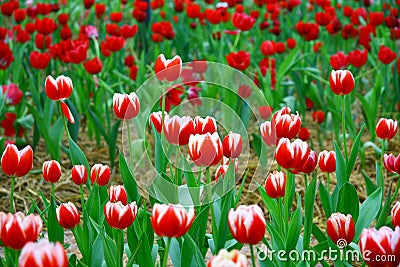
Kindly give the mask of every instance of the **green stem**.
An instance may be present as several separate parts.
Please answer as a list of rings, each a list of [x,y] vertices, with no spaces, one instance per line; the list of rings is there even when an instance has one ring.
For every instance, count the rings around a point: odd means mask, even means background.
[[[163,261],[161,267],[166,267],[167,265],[168,258],[171,241],[171,239],[172,238],[168,237],[164,253]]]
[[[308,186],[307,175],[306,174],[302,175],[304,176],[304,180],[305,188],[306,190]]]
[[[253,245],[249,245],[250,247],[251,254],[252,266],[257,266],[255,262],[254,250]]]
[[[117,229],[116,237],[117,247],[118,251],[117,266],[119,267],[123,267],[123,255],[124,247],[123,232],[124,234],[123,230]]]
[[[80,185],[80,192],[81,202],[82,212],[84,211],[85,203],[84,198],[83,185]]]
[[[130,124],[129,120],[126,120],[127,124],[128,139],[129,153],[129,160],[132,167],[133,167],[133,153],[131,143],[132,145],[131,138]]]
[[[397,197],[400,187],[400,174],[398,175],[399,177],[398,176],[399,181],[398,179],[397,184],[395,192],[391,199],[391,203],[393,203]]]
[[[239,32],[236,36],[233,46],[231,50],[231,52],[235,51],[237,45],[238,45],[240,38],[240,32],[241,34],[240,30]]]
[[[176,159],[175,168],[175,184],[177,185],[181,185],[180,177],[178,177],[179,159],[178,161],[179,153],[179,146],[176,147],[176,152],[175,161]]]
[[[347,146],[346,137],[346,133],[345,116],[345,95],[342,95],[342,126],[343,142],[345,158],[345,159],[347,165],[348,157]]]
[[[11,183],[10,200],[10,208],[9,206],[10,213],[14,213],[14,194],[15,180],[15,176],[14,176],[12,177],[11,178]]]
[[[330,174],[328,171],[327,176],[327,190],[330,195]]]
[[[67,136],[69,139],[71,138],[67,125],[66,119],[64,114],[62,113],[61,108],[61,101],[60,104],[60,112],[63,119],[64,126]]]
[[[55,189],[54,183],[51,183],[51,195],[54,199],[55,197],[54,195]]]
[[[283,224],[282,207],[282,200],[281,198],[277,198],[278,214],[278,220],[280,220],[276,223],[278,223],[279,234],[280,232],[281,238],[285,237],[283,235],[283,228],[284,228]]]
[[[383,175],[384,165],[384,155],[385,145],[385,141],[386,140],[382,139],[381,148],[381,152],[380,163],[382,175]]]

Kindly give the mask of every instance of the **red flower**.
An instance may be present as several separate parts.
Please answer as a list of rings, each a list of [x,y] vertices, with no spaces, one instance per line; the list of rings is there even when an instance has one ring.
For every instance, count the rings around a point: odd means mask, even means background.
[[[264,236],[266,228],[266,224],[265,220],[264,215],[260,207],[256,205],[244,206],[246,205],[240,205],[235,212],[233,208],[229,211],[228,218],[228,224],[231,232],[234,238],[239,242],[243,244],[249,244],[254,245],[260,242]]]
[[[271,115],[273,111],[273,108],[270,106],[261,106],[257,108],[259,109],[258,110],[262,119],[268,119]]]
[[[391,119],[381,118],[378,122],[376,126],[376,133],[378,137],[382,139],[389,140],[393,139],[396,134],[398,130],[398,125],[397,121]]]
[[[165,97],[165,111],[170,111],[171,107],[171,105],[176,106],[177,106],[181,103],[181,99],[180,97],[183,93],[184,95],[184,89],[180,86],[179,86],[175,88],[168,88]],[[160,101],[160,107],[162,107],[162,101]]]
[[[129,94],[123,94],[115,93],[113,97],[113,107],[115,115],[120,119],[125,120],[129,120],[135,117],[136,117],[139,112],[140,108],[140,104],[139,99],[136,94],[136,93],[133,92],[128,95]]]
[[[112,52],[116,52],[120,50],[124,47],[125,43],[125,39],[121,37],[113,36],[109,36],[111,37],[106,37],[106,46],[108,50]]]
[[[238,158],[240,155],[242,151],[242,137],[240,134],[231,132],[229,134],[225,136],[222,143],[224,156],[228,158]]]
[[[277,198],[284,197],[285,193],[286,181],[286,175],[281,171],[273,171],[275,172],[269,174],[265,182],[265,189],[268,196],[272,198]]]
[[[384,13],[382,12],[369,12],[369,19],[371,24],[375,26],[378,26],[384,22]]]
[[[291,170],[291,172],[297,174],[297,173],[301,173],[308,174],[314,171],[317,165],[318,161],[316,152],[311,150],[306,160],[303,165],[298,169]]]
[[[161,237],[175,237],[177,238],[182,236],[188,232],[194,221],[195,217],[195,212],[193,207],[189,208],[188,212],[184,207],[179,205],[169,204],[160,204],[156,203],[153,207],[151,218],[152,227],[157,235]]]
[[[346,68],[347,64],[348,66],[347,58],[346,54],[345,54],[342,52],[338,52],[337,54],[331,55],[330,59],[330,63],[331,67],[335,69],[336,70]]]
[[[48,49],[46,48],[50,47],[52,41],[52,37],[49,35],[44,36],[43,34],[37,33],[35,37],[35,44],[38,49]]]
[[[295,48],[297,43],[296,39],[292,38],[288,38],[287,41],[287,47],[291,49]]]
[[[347,59],[349,63],[353,65],[355,67],[359,68],[366,64],[368,57],[368,51],[369,50],[365,49],[361,52],[359,49],[349,52]]]
[[[396,53],[388,47],[383,45],[381,45],[378,54],[378,59],[384,64],[389,64],[395,60],[396,58]]]
[[[393,154],[385,154],[384,157],[384,164],[386,168],[389,172],[395,172],[399,174],[400,174],[400,156],[399,154],[396,158]]]
[[[122,21],[123,17],[123,16],[122,12],[111,12],[110,15],[111,22],[112,20],[113,22],[118,23]]]
[[[368,266],[375,267],[397,267],[400,262],[400,237],[400,227],[396,227],[394,231],[385,225],[378,230],[374,228],[368,229],[364,229],[361,234],[359,245],[360,245],[360,249],[364,259]],[[382,261],[376,262],[376,259],[392,259],[393,256],[395,256],[394,261]]]
[[[62,25],[66,25],[67,24],[69,19],[69,15],[66,13],[63,13],[59,14],[57,18],[59,23]]]
[[[346,242],[346,245],[351,243],[353,240],[355,233],[355,226],[354,221],[351,215],[350,214],[346,215],[345,215],[341,213],[333,213],[329,218],[327,224],[327,229],[328,235],[333,242],[339,246],[343,246],[338,243],[343,240],[347,241]]]
[[[45,91],[47,96],[52,100],[57,101],[67,99],[71,95],[73,88],[72,80],[70,78],[63,75],[59,76],[55,79],[50,75],[46,77],[45,84]]]
[[[93,4],[94,4],[95,0],[84,0],[83,2],[84,4],[84,6],[86,9],[90,9]]]
[[[202,101],[199,96],[199,93],[197,92],[201,91],[201,89],[200,87],[192,86],[188,88],[188,99],[192,105],[202,106]]]
[[[33,151],[30,145],[19,151],[17,147],[13,144],[8,144],[5,149],[2,155],[1,160],[1,166],[5,174],[9,176],[15,176],[20,177],[24,176],[32,169],[33,165]]]
[[[120,27],[120,33],[122,37],[126,39],[134,37],[138,31],[138,26],[136,25],[128,26],[130,25],[124,25]]]
[[[247,267],[247,259],[245,255],[240,253],[239,251],[235,249],[229,252],[225,249],[221,249],[216,256],[213,256],[209,261],[207,265],[207,267],[220,267],[224,266],[237,267]]]
[[[68,258],[66,253],[61,243],[50,243],[47,239],[43,238],[37,243],[31,242],[27,243],[22,250],[21,254],[19,258],[18,267],[41,267],[45,266],[58,267],[68,267]]]
[[[150,123],[150,128],[152,128],[154,126],[157,132],[160,133],[161,133],[162,127],[162,112],[160,111],[156,112],[154,112],[150,114],[149,121],[150,119],[149,125]],[[165,111],[164,115],[164,119],[165,121],[165,117],[169,116],[168,115]]]
[[[238,95],[243,98],[249,98],[252,92],[252,89],[250,88],[251,87],[245,84],[243,84],[241,85],[240,86],[238,90]]]
[[[312,117],[313,121],[319,124],[322,124],[324,122],[325,118],[325,113],[323,111],[319,110],[316,111],[312,113]]]
[[[107,222],[112,228],[116,228],[122,230],[128,228],[134,221],[136,219],[138,208],[135,202],[125,205],[122,204],[122,202],[113,203],[108,201],[104,207],[104,214]]]
[[[79,224],[80,220],[80,215],[76,207],[72,202],[67,202],[69,203],[63,203],[57,208],[56,212],[57,216],[57,220],[62,227],[66,229],[70,229],[74,228]]]
[[[322,172],[331,173],[335,171],[336,169],[336,155],[334,151],[329,151],[323,150],[325,151],[320,152],[318,158],[318,165]]]
[[[60,101],[60,104],[61,110],[64,115],[71,124],[74,124],[75,122],[72,112],[71,112],[69,107],[68,106],[64,101]]]
[[[45,18],[41,19],[36,19],[36,30],[40,33],[44,35],[46,35],[50,34],[57,28],[57,24],[55,23],[53,19],[49,18]]]
[[[300,128],[299,132],[298,133],[298,138],[302,140],[303,141],[307,141],[310,137],[310,133],[308,129],[309,128],[303,127],[305,128]]]
[[[16,9],[14,12],[14,18],[17,23],[21,23],[26,18],[27,14],[26,9]]]
[[[51,58],[49,53],[46,52],[42,53],[41,53],[37,51],[34,51],[30,53],[30,62],[33,68],[38,69],[46,69],[49,63]]]
[[[247,31],[251,29],[254,25],[256,21],[256,19],[244,13],[241,13],[235,12],[232,17],[232,23],[234,27],[242,31]]]
[[[54,183],[58,182],[61,177],[61,167],[59,163],[55,160],[51,160],[49,161],[45,161],[42,166],[42,174],[45,181],[49,182]]]
[[[11,248],[15,250],[19,250],[23,248],[28,241],[35,242],[39,235],[42,229],[42,221],[39,215],[29,214],[31,215],[25,216],[21,211],[14,214],[9,213],[7,214],[0,212],[0,238],[4,246]]]
[[[96,4],[95,5],[95,10],[96,16],[97,18],[101,18],[104,14],[106,10],[106,6],[107,5],[98,3]]]
[[[270,56],[274,54],[275,52],[275,46],[273,41],[267,41],[269,40],[262,42],[260,48],[261,53],[266,56]]]
[[[20,103],[23,96],[23,92],[20,90],[16,84],[10,83],[10,84],[2,86],[2,93],[5,94],[6,98],[6,103],[13,106],[17,105]]]
[[[182,62],[181,57],[177,55],[171,59],[167,60],[164,55],[165,54],[160,54],[157,58],[154,68],[156,75],[156,77],[160,80],[165,80],[170,82],[174,81],[178,79],[181,73],[182,69]]]
[[[397,201],[395,205],[393,207],[391,213],[392,219],[392,223],[394,227],[400,227],[400,201]]]
[[[293,170],[298,170],[302,168],[307,160],[310,153],[310,150],[307,143],[297,138],[293,143],[287,138],[283,138],[279,140],[275,154],[276,160],[278,164],[282,167],[286,169]]]
[[[91,169],[90,176],[91,184],[93,185],[96,181],[99,186],[103,186],[107,185],[110,179],[111,173],[110,169],[108,165],[99,164],[95,164]]]
[[[97,74],[101,72],[102,68],[102,63],[100,59],[96,57],[91,60],[87,61],[84,65],[85,70],[89,73],[92,74]]]
[[[9,1],[1,4],[1,13],[5,16],[11,16],[14,11],[19,8],[19,1]]]
[[[72,180],[76,185],[80,186],[86,184],[86,183],[88,179],[88,172],[85,166],[86,165],[74,165],[72,168]]]
[[[14,124],[17,118],[17,115],[14,113],[10,112],[6,112],[4,116],[5,116],[5,119],[1,121],[0,125],[3,127],[5,136],[10,137],[14,136],[16,133],[16,128],[15,130]],[[22,137],[24,130],[22,126],[20,126],[18,136],[21,137]]]
[[[218,164],[222,158],[222,144],[217,132],[210,134],[212,133],[190,135],[188,146],[189,150],[189,155],[196,165],[201,166],[209,166]]]
[[[327,12],[316,12],[315,15],[315,20],[317,24],[321,26],[325,26],[329,24],[332,20],[332,19],[331,15]]]
[[[297,114],[290,114],[291,110],[289,107],[284,107],[276,113],[274,115],[271,124],[272,128],[275,132],[277,138],[279,139],[285,137],[291,139],[295,137],[300,129],[301,125],[301,119],[299,115]]]
[[[118,202],[119,200],[123,205],[127,205],[128,199],[126,191],[124,187],[125,186],[119,185],[117,186],[111,186],[109,190],[109,202],[114,203]]]
[[[187,116],[180,117],[176,115],[172,117],[166,116],[164,118],[164,133],[166,138],[169,143],[176,145],[180,145],[180,146],[188,144],[190,135],[194,133],[195,125],[193,119]]]
[[[189,2],[187,6],[186,7],[186,14],[188,18],[190,18],[195,19],[200,17],[201,15],[201,7],[195,3]]]
[[[351,93],[354,88],[355,82],[354,83],[354,78],[351,72],[347,70],[340,70],[336,71],[332,71],[330,77],[330,87],[333,93],[337,94],[338,95],[346,95],[350,93]]]
[[[195,129],[194,133],[199,134],[211,133],[212,134],[217,131],[217,125],[215,119],[215,118],[208,116],[205,118],[201,118],[200,116],[196,116],[194,120],[195,128]]]
[[[239,70],[243,71],[249,67],[250,63],[250,53],[244,51],[240,51],[238,52],[232,52],[226,56],[226,58],[228,65]]]

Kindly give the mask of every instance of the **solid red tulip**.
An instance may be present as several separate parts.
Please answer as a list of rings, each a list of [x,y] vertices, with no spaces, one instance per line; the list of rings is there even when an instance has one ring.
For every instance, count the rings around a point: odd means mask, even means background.
[[[302,140],[302,141],[306,141],[309,140],[310,136],[310,132],[309,132],[308,128],[304,127],[305,128],[300,128],[299,132],[298,133],[298,138]]]
[[[13,106],[18,105],[21,101],[23,97],[23,93],[16,84],[10,83],[11,84],[3,85],[2,88],[2,92],[4,96],[5,94],[6,99],[6,103]]]
[[[48,75],[45,81],[45,91],[47,96],[52,100],[57,101],[67,99],[71,95],[73,88],[72,80],[70,78],[63,75],[59,76],[55,79],[52,76]]]
[[[63,203],[56,209],[57,219],[59,223],[62,227],[66,229],[70,229],[74,228],[79,224],[80,220],[80,215],[76,207],[72,202],[67,202],[69,203]]]
[[[381,118],[378,122],[376,126],[376,134],[379,138],[387,140],[389,140],[393,139],[396,134],[398,130],[398,125],[397,121],[391,119]]]
[[[366,64],[368,57],[368,51],[369,50],[365,49],[362,51],[361,51],[357,49],[358,50],[356,50],[349,52],[348,57],[348,59],[349,63],[355,67],[359,68]]]
[[[125,205],[120,201],[115,203],[107,202],[104,208],[104,212],[107,223],[113,228],[121,229],[125,229],[133,223],[137,216],[138,208],[135,202]]]
[[[400,227],[397,227],[393,230],[387,226],[383,226],[378,230],[374,228],[366,229],[362,231],[359,244],[360,246],[361,253],[367,265],[371,267],[397,267],[400,263]],[[382,261],[376,261],[376,259],[382,259]],[[393,255],[396,256],[393,261]]]
[[[330,56],[330,64],[333,69],[337,70],[345,68],[348,64],[348,58],[346,54],[342,52],[337,52],[339,53]]]
[[[1,160],[1,166],[5,174],[9,176],[13,176],[20,177],[24,176],[32,169],[33,165],[33,151],[30,145],[19,151],[15,144],[8,144],[5,149],[2,155]]]
[[[42,170],[43,177],[45,181],[49,182],[54,183],[58,182],[61,177],[61,167],[59,163],[55,160],[49,160],[51,161],[46,161],[43,163]]]
[[[244,13],[241,13],[235,12],[232,17],[232,23],[234,27],[242,31],[247,31],[251,29],[254,25],[256,21],[256,19]]]
[[[165,54],[160,54],[157,59],[154,67],[156,75],[157,78],[162,81],[164,80],[172,82],[178,79],[182,71],[182,62],[181,57],[177,55],[175,56],[171,59],[167,60],[164,55]]]
[[[115,203],[119,201],[124,205],[126,205],[128,201],[128,199],[126,191],[124,187],[125,186],[119,185],[115,186],[111,186],[109,190],[109,200],[111,203]]]
[[[331,173],[336,171],[336,155],[335,151],[329,151],[323,150],[325,151],[320,152],[318,156],[318,163],[319,167],[322,172]]]
[[[239,242],[243,244],[249,244],[254,245],[260,242],[264,236],[266,229],[266,224],[263,212],[259,206],[255,205],[246,206],[244,205],[240,205],[235,212],[233,208],[229,211],[228,216],[228,224],[231,232],[234,238]]]
[[[275,154],[276,160],[278,164],[282,167],[286,169],[292,170],[296,170],[301,169],[304,165],[308,158],[310,151],[308,144],[302,140],[298,139],[292,142],[287,138],[283,138],[279,140]]]
[[[29,58],[30,60],[30,62],[33,68],[38,69],[46,69],[50,62],[51,57],[49,53],[46,52],[42,53],[41,53],[37,51],[32,51]]]
[[[393,50],[388,47],[384,45],[381,45],[379,50],[378,53],[378,59],[384,64],[389,64],[395,60],[397,56],[395,52]]]
[[[97,74],[101,72],[102,68],[102,61],[97,57],[92,58],[94,59],[88,60],[85,64],[84,62],[84,67],[86,71],[90,74]]]
[[[240,155],[242,151],[242,137],[241,135],[236,133],[231,132],[226,136],[225,136],[222,143],[224,156],[228,158],[238,158]]]
[[[212,134],[217,131],[217,124],[215,120],[215,118],[208,116],[206,118],[202,118],[198,116],[196,116],[194,120],[195,128],[195,132],[193,133],[200,134],[210,133]]]
[[[395,205],[393,207],[391,213],[392,219],[392,223],[394,227],[400,227],[400,201],[397,201]]]
[[[135,92],[131,92],[130,94],[125,94],[115,93],[113,97],[113,107],[115,115],[120,119],[125,120],[129,120],[137,116],[139,112],[140,108],[140,104],[139,99]]]
[[[334,93],[338,95],[346,95],[352,92],[354,88],[355,84],[354,78],[351,72],[347,70],[338,70],[336,71],[332,71],[330,77],[330,87],[333,93]]]
[[[265,183],[265,189],[268,196],[272,198],[277,198],[284,197],[285,193],[286,179],[286,174],[281,171],[274,171],[268,175],[266,180]]]
[[[195,212],[193,207],[191,207],[187,210],[180,205],[168,204],[160,204],[156,203],[153,207],[151,218],[151,221],[153,229],[156,234],[161,237],[174,237],[178,238],[184,235],[188,232],[194,221],[195,217]]]
[[[312,113],[312,117],[313,121],[319,124],[322,124],[324,122],[325,118],[325,113],[323,111],[319,110],[317,111],[316,111]]]
[[[18,212],[15,214],[6,214],[0,211],[0,238],[4,246],[11,248],[15,250],[19,250],[23,248],[26,243],[30,241],[34,242],[38,237],[42,229],[42,221],[39,215],[29,214],[31,215],[25,216],[22,212]]]
[[[346,215],[345,215],[341,213],[333,213],[329,218],[327,224],[327,229],[328,235],[333,242],[338,245],[341,240],[345,240],[346,244],[350,244],[353,240],[355,233],[355,226],[354,221],[351,215],[350,214]],[[340,244],[341,247],[344,244]]]
[[[103,186],[107,185],[110,179],[111,174],[110,167],[107,165],[100,164],[96,164],[91,168],[90,177],[91,182],[92,186],[96,181],[99,186]]]
[[[244,51],[240,51],[238,52],[232,52],[226,56],[226,58],[228,65],[241,71],[243,71],[249,67],[250,63],[250,53]]]
[[[72,181],[78,186],[86,184],[86,183],[88,179],[88,172],[85,165],[74,165],[72,168]]]
[[[221,249],[216,256],[213,256],[209,261],[207,265],[207,267],[246,267],[248,266],[247,261],[247,259],[245,255],[240,253],[238,250],[233,250],[229,252],[225,249]]]
[[[198,134],[192,135],[190,136],[188,145],[189,151],[189,155],[196,165],[201,166],[209,166],[218,164],[221,160],[223,155],[222,150],[222,145],[221,141],[217,132],[212,134],[208,133],[200,135]]]
[[[50,243],[47,239],[43,238],[38,243],[31,242],[27,243],[25,247],[22,249],[21,254],[19,258],[18,265],[20,267],[68,267],[68,258],[65,250],[62,244],[58,242],[54,243]]]

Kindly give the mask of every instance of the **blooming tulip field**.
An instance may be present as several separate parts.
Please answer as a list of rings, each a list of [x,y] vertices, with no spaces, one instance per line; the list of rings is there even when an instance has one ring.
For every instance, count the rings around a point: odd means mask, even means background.
[[[26,1],[0,0],[0,156],[0,267],[120,267],[124,266],[241,267],[254,266],[269,267],[347,266],[400,267],[400,135],[397,130],[400,117],[400,0],[72,0]]]

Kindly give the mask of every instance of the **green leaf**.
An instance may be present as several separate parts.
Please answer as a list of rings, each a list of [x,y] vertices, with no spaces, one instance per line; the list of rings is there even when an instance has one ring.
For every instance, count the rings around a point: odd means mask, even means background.
[[[323,207],[326,218],[328,218],[332,213],[332,203],[331,198],[328,191],[325,186],[321,183],[319,185],[319,190],[322,206]]]
[[[349,181],[351,174],[355,164],[356,160],[360,147],[360,143],[363,132],[364,131],[365,125],[363,125],[360,130],[353,144],[350,155],[349,160],[347,163],[346,170],[346,181]]]
[[[54,198],[52,197],[50,201],[50,206],[48,212],[48,221],[47,219],[48,235],[49,241],[54,242],[58,241],[63,244],[64,242],[64,228],[60,226],[57,219],[56,210],[57,207]]]
[[[351,214],[355,222],[357,221],[359,214],[359,199],[358,197],[356,188],[351,183],[347,182],[340,188],[339,193],[338,200],[337,204],[336,211],[342,213],[346,215]]]
[[[128,163],[123,155],[120,150],[119,155],[119,163],[121,175],[123,182],[124,186],[131,201],[136,201],[139,207],[142,203],[141,197],[138,191],[137,182],[133,173]]]
[[[300,236],[300,233],[302,225],[302,218],[301,209],[299,205],[293,214],[290,220],[287,236],[290,237],[286,239],[286,251],[288,252],[294,249]]]
[[[104,227],[103,226],[102,232],[99,236],[103,237],[101,238],[103,243],[104,252],[105,260],[107,264],[107,266],[116,266],[116,259],[117,261],[120,260],[115,258],[118,257],[119,257],[117,251],[117,247],[113,240],[105,233]]]
[[[183,266],[194,266],[205,267],[206,265],[204,261],[204,258],[201,252],[193,240],[190,235],[186,234],[184,237],[184,241],[182,245],[181,258],[181,262]]]
[[[377,219],[376,225],[375,228],[378,229],[386,224],[389,212],[390,212],[391,200],[392,182],[387,193],[387,198],[386,196],[385,204],[381,207],[380,211],[379,216]],[[382,193],[383,195],[383,190]]]
[[[82,151],[73,139],[69,138],[69,149],[70,157],[72,165],[78,165],[82,164],[86,166],[87,170],[90,170],[90,167],[86,157]]]
[[[160,174],[165,172],[167,164],[166,155],[165,157],[164,151],[162,146],[161,137],[154,128],[153,130],[154,136],[154,143],[155,147],[154,151],[155,155],[155,159],[154,157],[156,171]]]
[[[305,250],[309,248],[312,229],[313,224],[314,212],[314,206],[316,195],[316,185],[317,181],[315,177],[314,177],[306,189],[305,198],[304,215],[305,213],[304,220],[304,228],[303,245],[303,249],[306,249]]]
[[[375,192],[378,187],[374,184],[374,183],[364,171],[363,169],[362,172],[361,170],[366,186],[367,195],[371,195],[374,191]]]
[[[337,143],[334,140],[334,145],[336,156],[336,174],[337,182],[338,182],[337,186],[341,186],[347,181],[346,166],[345,160],[341,151]]]
[[[200,206],[196,208],[196,216],[194,221],[189,231],[189,235],[190,234],[197,245],[201,251],[205,246],[206,248],[205,236],[207,229],[208,220],[209,216],[210,205],[203,205],[205,206]]]
[[[32,115],[33,114],[29,114],[17,119],[16,122],[18,124],[22,126],[27,129],[31,129],[34,123],[34,119]]]
[[[90,261],[88,266],[102,266],[104,261],[104,249],[103,245],[102,236],[99,234],[90,248],[91,252],[90,254],[91,256]]]

